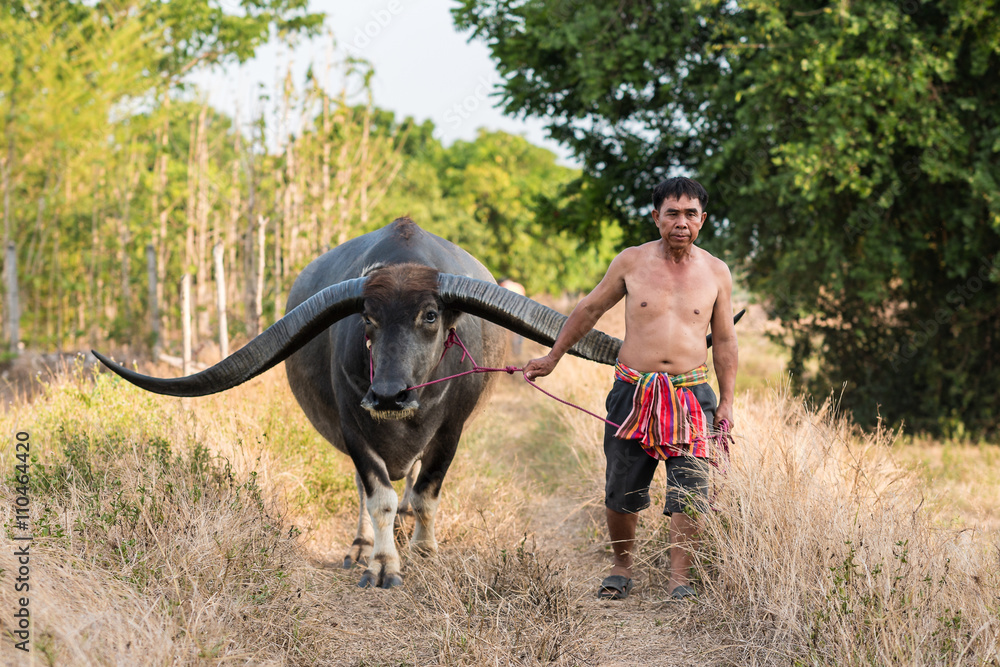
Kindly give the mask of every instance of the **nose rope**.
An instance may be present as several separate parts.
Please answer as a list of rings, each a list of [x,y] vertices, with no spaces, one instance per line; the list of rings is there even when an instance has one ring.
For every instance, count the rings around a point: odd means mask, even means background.
[[[581,411],[618,429],[620,425],[613,422],[580,406],[556,396],[537,385],[534,381],[528,378],[523,367],[511,366],[496,368],[479,366],[459,337],[455,328],[451,328],[444,344],[444,349],[435,368],[441,363],[450,348],[457,345],[462,349],[461,363],[468,357],[473,366],[472,369],[449,376],[409,387],[406,390],[412,390],[475,373],[504,372],[511,375],[519,370],[523,377],[528,384],[552,399],[558,402]],[[727,460],[729,453],[729,444],[733,439],[730,431],[731,427],[727,419],[720,422],[720,434],[716,437],[724,448]],[[372,348],[371,342],[366,333],[365,340],[369,354],[370,370],[370,382],[373,382],[374,370]]]
[[[475,360],[458,335],[455,329],[451,328],[444,344],[444,349],[436,367],[441,363],[449,349],[457,345],[462,349],[462,356],[458,363],[464,362],[467,356],[473,366],[472,369],[452,375],[409,387],[406,390],[413,390],[475,373],[504,372],[510,375],[520,371],[525,381],[530,385],[547,396],[565,405],[575,408],[616,428],[620,426],[593,412],[556,396],[545,390],[527,377],[523,367],[510,365],[498,368],[480,366]],[[369,354],[370,382],[374,380],[374,367],[371,341],[366,334],[365,339]]]

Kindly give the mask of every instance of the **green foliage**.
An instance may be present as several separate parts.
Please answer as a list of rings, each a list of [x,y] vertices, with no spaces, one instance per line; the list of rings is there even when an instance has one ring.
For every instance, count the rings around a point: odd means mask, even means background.
[[[159,146],[153,135],[164,120],[176,122],[177,112],[161,102],[180,82],[181,75],[195,67],[248,59],[274,28],[281,35],[314,34],[324,16],[306,12],[305,0],[250,0],[222,4],[208,0],[93,2],[19,0],[0,9],[0,166],[5,242],[13,241],[18,251],[23,340],[33,347],[56,347],[71,339],[100,330],[120,343],[138,339],[143,332],[143,319],[136,317],[136,309],[145,307],[145,290],[133,295],[128,287],[145,277],[144,246],[152,240],[155,217],[149,214],[154,162]],[[186,183],[178,179],[189,154],[172,154],[165,202],[174,223]],[[176,140],[188,127],[188,117],[171,128],[166,151],[187,150],[187,139]],[[183,236],[185,226],[167,224],[168,229]],[[164,252],[160,256],[179,262],[182,255]],[[225,136],[225,121],[214,136]],[[100,313],[88,323],[87,311]]]
[[[180,279],[191,275],[195,351],[206,346],[220,320],[211,247],[222,243],[230,333],[244,338],[281,316],[288,288],[308,262],[335,245],[408,214],[426,228],[466,247],[496,275],[513,276],[535,293],[586,289],[595,283],[617,247],[621,232],[606,216],[588,219],[586,237],[597,242],[582,250],[579,236],[548,224],[576,195],[563,190],[579,173],[556,164],[554,156],[519,137],[491,132],[446,148],[434,136],[433,122],[418,123],[373,106],[370,94],[371,66],[348,55],[341,60],[346,80],[360,85],[362,105],[344,89],[337,95],[323,89],[311,69],[302,83],[287,74],[279,91],[261,91],[259,103],[272,109],[242,124],[206,106],[182,81],[192,68],[246,60],[271,32],[285,38],[315,33],[322,16],[307,13],[305,0],[247,0],[225,3],[208,0],[34,3],[24,0],[0,10],[0,169],[5,238],[16,245],[21,318],[19,340],[36,350],[108,343],[177,353],[181,317]],[[152,247],[160,328],[154,329],[147,247]]]
[[[576,0],[466,0],[454,11],[457,23],[488,43],[505,80],[505,110],[548,118],[550,132],[583,159],[584,173],[575,187],[586,192],[563,220],[577,233],[602,209],[615,213],[632,242],[646,239],[643,227],[624,223],[638,219],[652,185],[667,175],[687,171],[705,182],[711,196],[706,240],[746,269],[750,285],[790,329],[793,371],[815,356],[820,370],[808,383],[819,394],[849,386],[842,403],[864,424],[885,420],[935,432],[999,433],[1000,415],[992,399],[1000,390],[1000,322],[995,305],[1000,301],[1000,160],[1000,3],[889,1],[859,3],[743,2],[675,2],[591,4]]]
[[[407,194],[405,200],[392,202],[398,212],[408,212],[426,228],[464,247],[483,262],[496,277],[507,276],[523,284],[530,293],[576,291],[592,288],[614,255],[620,236],[617,226],[605,219],[592,220],[591,224],[598,242],[588,249],[567,230],[555,230],[544,217],[549,211],[548,201],[559,196],[559,188],[577,176],[577,171],[555,164],[555,154],[532,145],[522,137],[500,132],[480,131],[475,141],[456,141],[452,146],[428,145],[405,166],[399,189]]]

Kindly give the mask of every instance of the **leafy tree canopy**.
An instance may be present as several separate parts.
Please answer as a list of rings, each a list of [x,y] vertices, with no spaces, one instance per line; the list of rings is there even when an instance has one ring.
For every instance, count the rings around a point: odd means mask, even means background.
[[[411,129],[406,147],[409,153],[391,198],[380,207],[385,210],[379,224],[397,215],[408,214],[428,230],[454,241],[479,258],[496,277],[508,276],[522,283],[530,293],[580,291],[593,286],[612,257],[622,235],[618,225],[607,217],[595,224],[597,241],[588,248],[568,229],[555,229],[546,222],[546,216],[553,213],[553,201],[562,201],[559,189],[579,177],[579,171],[558,165],[553,152],[534,146],[521,136],[481,130],[474,141],[457,141],[445,148],[429,134],[434,128],[429,122]]]
[[[703,181],[711,193],[709,237],[746,271],[750,285],[788,326],[798,378],[808,358],[819,360],[811,388],[823,392],[849,385],[843,401],[864,424],[881,418],[932,431],[998,433],[1000,414],[994,397],[1000,392],[1000,70],[1000,2],[961,0],[806,4],[798,0],[588,3],[578,0],[465,0],[454,10],[455,22],[489,44],[505,81],[503,101],[508,112],[546,117],[551,135],[571,148],[585,164],[571,212],[559,219],[584,235],[589,217],[609,210],[623,222],[637,219],[653,184],[669,174],[690,173]],[[644,226],[625,227],[633,242],[645,238]]]

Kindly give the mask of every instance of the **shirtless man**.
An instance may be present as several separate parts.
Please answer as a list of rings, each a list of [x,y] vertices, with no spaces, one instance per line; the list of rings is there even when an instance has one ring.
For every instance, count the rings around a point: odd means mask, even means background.
[[[738,355],[731,300],[732,280],[727,264],[694,244],[706,218],[707,191],[697,182],[686,178],[671,178],[654,187],[652,219],[660,233],[658,240],[625,249],[612,261],[604,278],[573,310],[547,356],[531,360],[524,369],[529,380],[550,374],[564,353],[593,328],[601,316],[624,297],[626,333],[616,368],[616,380],[607,400],[608,420],[621,425],[639,414],[640,395],[633,410],[633,397],[644,384],[643,379],[668,378],[664,383],[686,407],[667,425],[632,428],[636,431],[663,431],[659,444],[641,433],[626,434],[610,426],[606,427],[606,517],[614,554],[612,570],[597,593],[600,598],[623,599],[630,591],[638,512],[649,505],[648,487],[660,458],[666,459],[668,486],[665,514],[671,517],[669,590],[675,599],[696,595],[688,581],[700,522],[697,516],[708,508],[708,483],[704,467],[692,459],[712,456],[704,437],[707,428],[732,427],[734,392]],[[710,325],[713,338],[713,357],[721,394],[716,406],[714,391],[705,383],[707,354],[706,333]]]

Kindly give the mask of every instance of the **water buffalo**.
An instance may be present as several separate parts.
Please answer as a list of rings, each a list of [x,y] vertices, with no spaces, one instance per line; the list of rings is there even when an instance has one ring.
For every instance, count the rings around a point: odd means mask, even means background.
[[[389,588],[402,584],[400,562],[393,538],[393,525],[398,509],[410,506],[416,518],[410,548],[425,555],[436,551],[434,519],[442,483],[454,456],[465,424],[495,375],[474,374],[417,389],[411,387],[470,368],[458,352],[442,356],[449,330],[453,328],[474,359],[484,366],[502,366],[506,344],[502,327],[544,344],[552,344],[566,316],[496,285],[488,269],[461,248],[421,229],[406,217],[381,229],[346,242],[310,263],[296,280],[288,296],[287,315],[241,349],[209,369],[185,378],[161,379],[137,374],[95,353],[102,362],[125,379],[149,391],[176,396],[202,396],[239,385],[285,359],[288,381],[298,402],[318,432],[353,460],[360,500],[357,534],[343,565],[368,564],[359,585]],[[614,364],[621,341],[593,330],[570,352],[601,363]],[[390,481],[408,479],[401,504]]]

